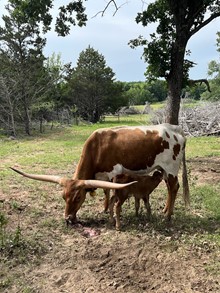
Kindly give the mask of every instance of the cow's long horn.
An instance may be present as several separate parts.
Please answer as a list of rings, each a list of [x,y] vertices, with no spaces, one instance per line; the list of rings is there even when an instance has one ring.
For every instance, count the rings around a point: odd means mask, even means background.
[[[53,175],[38,175],[25,173],[21,171],[11,167],[9,168],[16,172],[20,174],[25,177],[36,180],[50,182],[54,183],[58,183],[58,184],[62,185],[63,179],[62,177]]]
[[[91,188],[95,188],[112,189],[121,189],[126,187],[132,184],[137,183],[137,181],[130,182],[125,184],[115,183],[105,181],[97,180],[86,180],[84,181],[85,187]]]

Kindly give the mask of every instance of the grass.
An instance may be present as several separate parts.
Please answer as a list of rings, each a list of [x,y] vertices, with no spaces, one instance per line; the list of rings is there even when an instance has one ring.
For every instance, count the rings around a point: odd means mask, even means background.
[[[159,103],[155,103],[151,105],[150,105],[154,111],[157,110],[161,109],[165,107],[165,102],[161,102]]]
[[[200,186],[196,188],[192,189],[192,195],[194,200],[194,204],[200,202],[200,206],[198,207],[203,210],[207,210],[210,218],[214,217],[216,220],[220,221],[220,208],[219,210],[220,204],[220,196],[218,196],[218,195],[220,188],[220,184],[215,184],[217,185],[208,185]]]
[[[188,99],[184,99],[183,98],[182,103],[183,108],[193,108],[199,106],[201,106],[203,103],[202,102],[198,100],[199,101]]]
[[[118,117],[119,116],[105,116],[105,120],[102,123],[98,124],[102,127],[110,127],[120,125],[129,125],[127,126],[134,125],[144,125],[149,124],[149,122],[150,116],[146,114],[135,114],[133,115],[128,115],[124,116],[122,115]]]
[[[220,137],[212,136],[208,137],[192,137],[188,138],[187,143],[187,158],[206,157],[211,157],[220,156],[220,146],[219,148],[220,142]]]

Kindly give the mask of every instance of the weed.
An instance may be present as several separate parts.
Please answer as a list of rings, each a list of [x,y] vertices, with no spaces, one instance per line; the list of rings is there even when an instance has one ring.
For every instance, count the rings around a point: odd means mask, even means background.
[[[2,212],[0,212],[0,251],[3,248],[6,242],[6,226],[8,222],[8,219],[7,219],[5,214]]]
[[[14,210],[18,210],[19,211],[20,210],[20,206],[18,201],[12,200],[10,203],[11,208]]]
[[[8,287],[12,284],[12,279],[9,277],[4,277],[6,278],[1,278],[0,283],[0,289],[4,289]]]
[[[19,221],[17,226],[15,229],[15,231],[11,232],[7,231],[7,225],[9,222],[9,221],[6,216],[5,213],[1,212],[0,215],[0,240],[1,238],[0,246],[0,250],[4,250],[4,251],[13,249],[14,247],[18,247],[20,244],[22,240],[21,229]]]
[[[40,227],[44,228],[55,229],[60,225],[60,222],[58,220],[51,218],[47,219],[43,219],[41,223],[40,222]]]

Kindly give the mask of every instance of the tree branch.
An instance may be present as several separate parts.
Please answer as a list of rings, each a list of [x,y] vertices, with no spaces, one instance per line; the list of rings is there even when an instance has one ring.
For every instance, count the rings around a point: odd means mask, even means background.
[[[212,14],[212,15],[207,19],[194,29],[190,32],[189,37],[190,38],[202,28],[208,24],[214,19],[220,16],[220,12]]]
[[[210,86],[208,80],[206,79],[199,79],[197,80],[189,80],[188,82],[189,86],[193,86],[197,83],[200,83],[200,85],[203,83],[205,83],[209,92],[211,92]]]
[[[127,3],[127,1],[119,6],[117,4],[115,0],[110,0],[106,5],[104,9],[103,10],[96,13],[92,18],[94,18],[98,15],[101,14],[102,18],[103,17],[106,11],[110,5],[112,2],[115,8],[115,11],[113,15],[114,17],[115,15],[121,7]]]

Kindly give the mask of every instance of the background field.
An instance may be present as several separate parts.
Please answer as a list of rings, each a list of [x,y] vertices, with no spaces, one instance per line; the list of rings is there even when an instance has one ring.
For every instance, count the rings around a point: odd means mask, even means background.
[[[219,253],[220,243],[220,195],[220,137],[207,137],[189,138],[187,144],[187,163],[189,175],[191,196],[191,207],[185,211],[180,189],[176,204],[172,224],[165,223],[162,211],[166,198],[166,189],[163,182],[152,194],[151,201],[153,215],[151,221],[147,221],[143,207],[139,218],[134,217],[134,204],[132,199],[124,204],[122,215],[122,231],[118,232],[108,223],[108,215],[101,213],[103,206],[103,191],[98,189],[96,197],[88,196],[79,213],[79,217],[84,227],[95,229],[97,237],[89,237],[80,226],[76,228],[67,228],[63,221],[64,203],[60,195],[62,189],[52,184],[27,180],[12,172],[9,167],[16,167],[28,172],[71,176],[79,159],[83,144],[91,132],[100,127],[107,127],[119,124],[133,125],[146,124],[150,121],[148,115],[134,115],[127,117],[120,117],[120,121],[112,117],[97,125],[82,125],[71,127],[58,127],[39,136],[26,137],[15,140],[1,139],[0,144],[0,185],[0,292],[134,292],[155,292],[159,293],[184,292],[219,292],[220,257]]]

